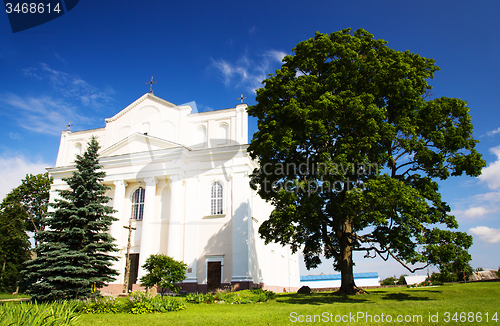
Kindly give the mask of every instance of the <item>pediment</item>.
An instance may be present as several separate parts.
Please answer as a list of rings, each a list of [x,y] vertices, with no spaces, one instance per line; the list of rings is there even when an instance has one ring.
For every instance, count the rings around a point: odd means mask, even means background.
[[[144,134],[139,133],[135,133],[121,140],[109,147],[103,150],[100,154],[101,157],[112,156],[144,152],[166,149],[171,148],[175,148],[182,147],[182,145],[166,140]]]
[[[136,108],[142,106],[148,100],[152,101],[155,103],[161,104],[162,106],[174,109],[178,111],[187,110],[191,112],[192,108],[188,105],[178,106],[170,102],[158,97],[151,93],[146,93],[138,99],[116,114],[113,117],[105,119],[106,123],[108,123],[116,121],[127,113],[132,111]]]

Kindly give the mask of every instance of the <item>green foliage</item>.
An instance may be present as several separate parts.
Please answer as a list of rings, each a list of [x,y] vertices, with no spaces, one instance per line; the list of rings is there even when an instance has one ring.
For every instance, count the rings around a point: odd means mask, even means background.
[[[92,297],[79,301],[79,305],[78,310],[84,313],[117,313],[123,310],[117,302],[115,298],[111,297],[103,296],[95,296],[97,297]]]
[[[398,280],[394,277],[388,277],[381,281],[381,285],[395,285]]]
[[[29,237],[25,231],[37,232],[39,228],[43,214],[47,211],[50,187],[52,180],[48,173],[35,175],[28,174],[22,181],[22,184],[7,194],[0,205],[0,291],[12,291],[20,277],[20,273],[23,263],[30,258],[30,246]]]
[[[434,60],[406,51],[396,51],[386,46],[386,41],[376,39],[366,31],[345,29],[328,35],[316,33],[315,37],[299,43],[293,50],[296,54],[284,57],[282,67],[263,82],[264,87],[257,90],[257,104],[248,108],[248,113],[258,119],[258,129],[248,149],[252,158],[259,161],[260,167],[253,171],[250,184],[262,198],[276,206],[268,220],[261,225],[259,232],[265,241],[291,245],[292,251],[303,250],[306,268],[314,268],[321,263],[320,255],[334,259],[333,268],[342,273],[341,291],[352,292],[354,288],[352,251],[363,251],[369,257],[393,258],[405,266],[412,264],[424,269],[428,264],[441,266],[449,263],[466,264],[470,259],[467,249],[472,245],[472,236],[454,230],[458,225],[448,204],[441,199],[437,181],[460,175],[478,176],[486,164],[474,147],[479,142],[472,137],[473,127],[466,102],[455,98],[428,99],[431,86],[427,83],[439,69]]]
[[[431,276],[431,281],[434,282],[436,281],[444,283],[451,282],[462,282],[468,278],[472,273],[473,269],[468,262],[457,261],[447,264],[443,264],[440,268],[440,273],[433,273]]]
[[[63,179],[68,185],[70,189],[58,190],[60,198],[55,199],[55,203],[50,205],[56,210],[47,214],[43,221],[45,229],[39,231],[35,238],[40,242],[35,251],[38,257],[27,262],[24,277],[28,285],[28,293],[38,300],[75,299],[90,297],[93,293],[91,288],[101,287],[107,282],[113,281],[112,276],[119,274],[111,269],[112,261],[118,259],[108,254],[116,250],[112,237],[107,232],[115,218],[111,216],[113,209],[105,204],[111,199],[104,194],[110,188],[102,184],[105,174],[100,168],[98,155],[99,145],[96,139],[92,138],[84,154],[75,156],[76,170],[71,177]]]
[[[19,303],[8,303],[0,304],[0,324],[6,326],[52,326],[75,325],[80,315],[76,311],[77,303],[64,301],[60,302],[55,302],[44,304],[39,304],[35,302]]]
[[[78,310],[83,313],[91,314],[100,313],[125,313],[138,314],[159,313],[184,310],[186,307],[184,302],[179,298],[168,296],[153,296],[148,293],[140,291],[134,291],[125,300],[118,300],[111,297],[98,297],[85,299],[79,302]]]
[[[24,212],[20,206],[15,204],[13,205],[7,201],[9,194],[0,205],[0,292],[11,292],[15,287],[20,275],[21,270],[25,261],[29,259],[30,253],[30,245],[29,238],[25,231]]]
[[[405,276],[409,276],[407,274],[403,274],[402,276],[401,274],[396,284],[399,285],[404,285],[406,284],[405,277]]]
[[[441,271],[443,272],[436,273],[432,273],[431,278],[430,276],[431,281],[433,284],[437,282],[442,283],[453,282],[457,282],[458,280],[458,275],[453,273],[450,273],[446,271]]]
[[[193,293],[185,295],[185,300],[188,302],[197,304],[204,303],[208,304],[217,302],[218,303],[243,304],[261,302],[265,302],[275,297],[275,292],[263,290],[259,288],[255,289],[236,291],[232,292],[228,290],[226,291],[219,291],[214,295],[210,293],[206,294],[200,293]]]
[[[214,295],[211,293],[204,294],[202,293],[190,293],[185,296],[185,300],[188,302],[197,304],[204,303],[213,303],[215,299]]]
[[[148,273],[140,279],[141,285],[142,285],[149,289],[155,286],[159,287],[161,289],[169,289],[174,292],[177,292],[180,288],[174,284],[183,281],[186,277],[185,275],[187,267],[185,263],[174,260],[174,259],[163,254],[155,254],[147,258],[145,264],[142,266]]]
[[[50,189],[53,179],[48,173],[35,175],[29,174],[22,180],[22,184],[16,188],[18,192],[16,196],[19,203],[26,213],[26,227],[27,231],[35,232],[36,233],[44,228],[44,216],[47,212],[49,201]]]
[[[271,291],[267,291],[257,288],[258,289],[244,290],[231,292],[229,291],[223,291],[217,292],[215,296],[215,300],[222,302],[234,304],[243,304],[250,303],[263,302],[267,301],[275,296],[275,293]]]

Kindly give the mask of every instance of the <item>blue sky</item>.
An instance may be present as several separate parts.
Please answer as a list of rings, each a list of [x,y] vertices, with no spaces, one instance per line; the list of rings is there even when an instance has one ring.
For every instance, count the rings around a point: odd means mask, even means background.
[[[489,165],[480,178],[459,177],[440,182],[443,198],[450,204],[460,224],[460,229],[474,235],[474,244],[471,250],[473,267],[497,269],[500,265],[500,145],[500,112],[498,108],[500,31],[499,27],[500,1],[438,1],[255,1],[249,2],[227,1],[176,1],[82,0],[73,10],[55,20],[28,30],[13,34],[6,14],[0,14],[0,167],[0,197],[17,186],[26,173],[38,173],[55,164],[61,132],[71,119],[74,130],[104,127],[104,118],[112,116],[149,90],[146,84],[153,75],[159,82],[154,85],[155,95],[177,104],[195,101],[200,111],[234,107],[241,92],[246,96],[248,105],[255,104],[255,90],[267,75],[280,67],[280,61],[298,42],[313,37],[315,31],[329,33],[349,27],[365,29],[397,50],[408,50],[433,59],[441,69],[430,82],[436,97],[456,97],[467,101],[475,128],[474,135],[480,142],[477,148]],[[402,274],[406,271],[394,262],[385,263],[380,260],[360,260],[357,255],[355,272],[377,271],[383,277]],[[331,273],[331,264],[326,262],[318,269],[303,273]],[[250,119],[250,137],[256,129],[256,121]]]

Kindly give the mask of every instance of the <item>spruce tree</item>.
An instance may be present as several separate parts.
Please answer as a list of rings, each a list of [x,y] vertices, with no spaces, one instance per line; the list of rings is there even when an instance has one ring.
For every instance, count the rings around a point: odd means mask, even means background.
[[[77,155],[75,161],[77,171],[73,172],[71,177],[63,179],[68,185],[70,189],[58,190],[60,198],[50,204],[55,210],[47,214],[44,223],[47,227],[42,231],[38,232],[37,239],[39,243],[35,250],[37,257],[27,263],[25,271],[25,278],[28,284],[28,293],[38,300],[73,299],[87,298],[93,294],[93,289],[101,287],[107,282],[114,281],[112,276],[119,275],[116,271],[111,269],[112,261],[118,259],[109,254],[118,250],[113,243],[114,239],[107,232],[115,218],[109,215],[115,211],[110,207],[105,205],[111,199],[104,194],[110,188],[102,184],[105,174],[99,162],[98,151],[100,147],[97,141],[93,136],[84,155]]]

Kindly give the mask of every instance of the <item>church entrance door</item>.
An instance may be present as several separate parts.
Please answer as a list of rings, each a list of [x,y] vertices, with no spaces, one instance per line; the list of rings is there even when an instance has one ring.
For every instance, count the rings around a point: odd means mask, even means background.
[[[221,262],[219,261],[216,261],[212,262],[208,262],[207,271],[207,288],[208,292],[210,292],[214,291],[219,288],[220,288],[221,284]]]
[[[139,254],[129,254],[130,262],[130,269],[128,286],[128,290],[132,292],[132,285],[136,283],[137,282],[139,263]]]

